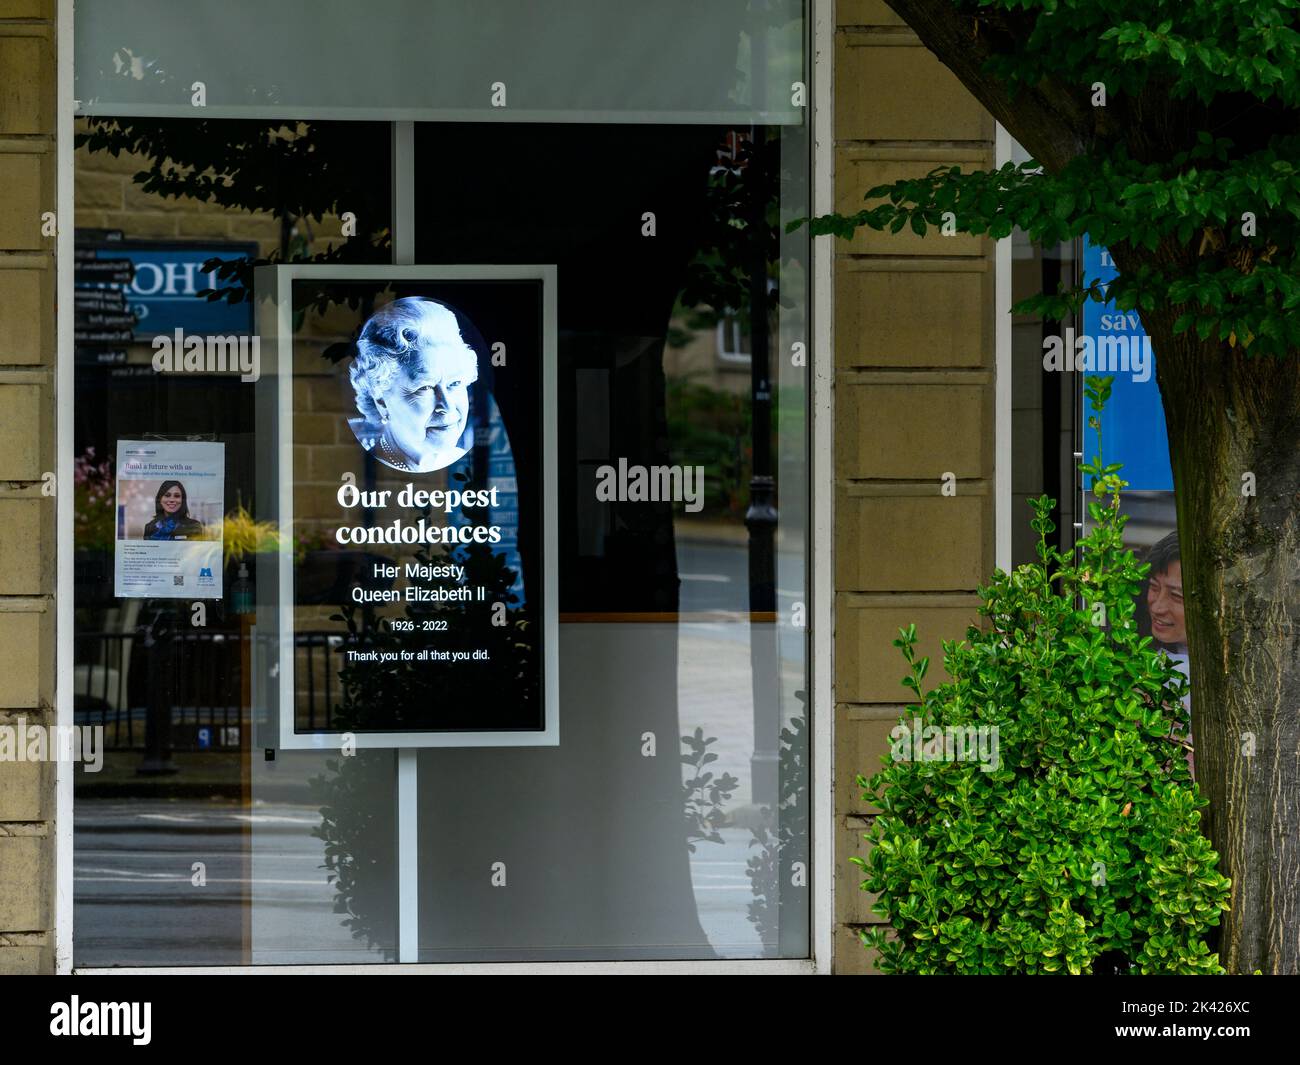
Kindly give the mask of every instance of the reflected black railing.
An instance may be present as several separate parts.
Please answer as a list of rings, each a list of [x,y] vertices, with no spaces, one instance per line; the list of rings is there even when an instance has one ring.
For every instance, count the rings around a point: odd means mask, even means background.
[[[143,748],[152,688],[161,683],[169,690],[173,744],[177,750],[238,746],[250,719],[243,673],[254,658],[238,632],[198,631],[173,634],[162,650],[140,633],[98,632],[76,634],[74,645],[74,717],[77,725],[103,726],[106,750]],[[336,631],[301,631],[295,634],[296,717],[299,729],[327,729],[340,693],[337,672],[342,663],[343,636]],[[202,729],[209,730],[206,744],[199,738]]]

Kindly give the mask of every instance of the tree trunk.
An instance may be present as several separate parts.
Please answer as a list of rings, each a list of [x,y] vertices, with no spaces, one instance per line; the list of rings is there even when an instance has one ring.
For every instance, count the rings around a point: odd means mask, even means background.
[[[1171,317],[1143,315],[1157,354],[1157,374],[1167,421],[1177,503],[1192,688],[1192,718],[1197,782],[1209,799],[1205,828],[1220,856],[1220,870],[1232,879],[1231,910],[1224,915],[1219,947],[1220,960],[1229,973],[1293,974],[1300,971],[1300,363],[1295,352],[1285,358],[1257,357],[1215,342],[1198,342],[1193,332],[1174,336]]]

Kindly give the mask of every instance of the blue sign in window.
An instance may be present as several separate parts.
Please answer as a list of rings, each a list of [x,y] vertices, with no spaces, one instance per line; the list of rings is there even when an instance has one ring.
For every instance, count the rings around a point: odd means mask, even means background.
[[[1123,462],[1122,477],[1136,490],[1165,491],[1173,489],[1166,427],[1150,341],[1136,311],[1121,312],[1111,303],[1086,302],[1083,309],[1083,333],[1077,344],[1091,346],[1090,366],[1083,372],[1114,378],[1111,395],[1102,416],[1102,450],[1106,462]],[[1119,274],[1106,249],[1085,239],[1083,249],[1084,281],[1100,280],[1105,287]],[[1096,433],[1085,426],[1088,413],[1085,406],[1083,453],[1089,462],[1096,456]]]

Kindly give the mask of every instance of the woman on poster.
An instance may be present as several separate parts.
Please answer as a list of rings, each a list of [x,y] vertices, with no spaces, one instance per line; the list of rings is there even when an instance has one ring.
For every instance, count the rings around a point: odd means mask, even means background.
[[[189,540],[203,539],[206,533],[203,524],[190,516],[186,491],[181,481],[167,480],[162,483],[155,497],[155,516],[145,526],[143,539],[158,541]]]

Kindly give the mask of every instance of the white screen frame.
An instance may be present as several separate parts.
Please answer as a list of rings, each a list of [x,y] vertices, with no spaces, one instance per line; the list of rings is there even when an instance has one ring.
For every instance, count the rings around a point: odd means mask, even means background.
[[[274,369],[273,381],[259,381],[258,387],[274,388],[276,469],[280,539],[273,627],[277,664],[272,685],[266,685],[264,706],[254,705],[254,717],[279,718],[273,732],[283,750],[336,750],[348,739],[355,749],[388,749],[557,746],[559,742],[557,466],[557,350],[556,295],[557,271],[556,265],[358,266],[297,264],[258,268],[256,287],[259,327]],[[398,285],[423,282],[535,280],[542,283],[542,533],[543,729],[512,731],[397,731],[344,733],[336,730],[302,733],[295,731],[293,709],[295,680],[293,550],[293,284],[297,281],[390,281]],[[260,672],[264,679],[271,664],[263,663]],[[259,629],[265,615],[259,600]]]

